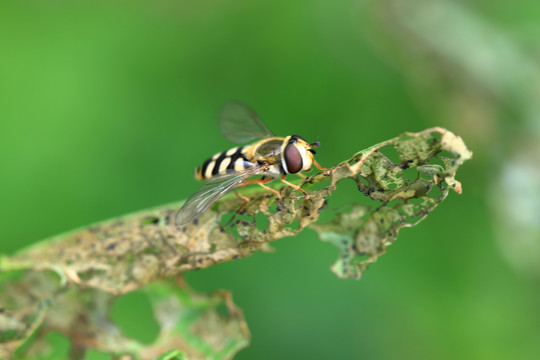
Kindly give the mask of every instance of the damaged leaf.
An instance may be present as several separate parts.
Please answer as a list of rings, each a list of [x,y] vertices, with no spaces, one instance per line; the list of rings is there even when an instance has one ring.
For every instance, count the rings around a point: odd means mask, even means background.
[[[87,350],[96,349],[123,359],[137,359],[200,360],[212,358],[219,359],[231,359],[235,353],[249,344],[250,335],[241,312],[233,303],[230,293],[223,291],[208,295],[197,294],[179,279],[176,283],[170,280],[152,283],[142,289],[147,296],[153,309],[153,314],[159,325],[159,336],[152,344],[146,345],[125,336],[122,331],[110,318],[111,307],[115,299],[115,295],[96,289],[72,286],[54,289],[50,285],[51,279],[39,272],[31,272],[18,282],[14,289],[9,283],[7,291],[0,294],[0,303],[9,305],[12,310],[0,321],[0,359],[10,359],[16,349],[32,334],[31,344],[17,353],[19,359],[32,359],[49,354],[51,350],[46,337],[50,331],[60,332],[71,340],[70,358],[83,359]],[[49,291],[49,296],[44,300],[32,296],[43,291]]]
[[[386,247],[394,242],[401,228],[414,226],[424,219],[438,204],[446,198],[450,188],[461,194],[461,183],[455,179],[456,171],[464,162],[472,157],[461,138],[446,130],[439,128],[413,134],[409,133],[377,145],[358,153],[350,160],[338,165],[334,169],[342,169],[344,176],[354,178],[360,191],[374,200],[379,201],[381,205],[370,207],[352,204],[349,211],[339,214],[330,222],[309,225],[318,232],[320,239],[334,244],[339,250],[339,259],[332,267],[332,271],[342,278],[359,278],[364,270],[381,255],[385,253]],[[387,147],[392,147],[399,153],[399,161],[393,163],[381,152]],[[405,178],[404,171],[416,170],[411,177],[410,171]],[[440,141],[432,136],[437,133],[441,134]],[[434,188],[438,188],[440,192],[433,192]]]
[[[178,286],[155,281],[178,276],[185,272],[248,256],[256,251],[268,249],[268,242],[296,234],[307,226],[316,230],[322,240],[335,244],[339,250],[339,258],[332,269],[340,277],[358,278],[370,263],[374,262],[396,238],[400,228],[414,226],[427,216],[447,195],[450,188],[461,194],[461,185],[455,178],[456,170],[473,155],[459,137],[441,127],[417,133],[406,133],[357,153],[349,159],[329,169],[306,178],[299,183],[310,195],[303,196],[293,188],[286,186],[280,188],[281,200],[270,192],[255,187],[242,194],[251,200],[240,215],[236,213],[243,201],[233,195],[225,197],[194,221],[181,227],[175,226],[175,216],[182,203],[172,204],[107,221],[41,242],[11,257],[0,259],[1,275],[22,271],[53,275],[56,288],[49,286],[42,296],[29,296],[31,289],[22,282],[17,296],[30,298],[28,306],[17,306],[24,303],[2,294],[0,306],[8,311],[0,314],[0,353],[13,351],[39,327],[36,343],[50,330],[60,331],[72,341],[72,351],[83,353],[89,347],[117,355],[128,354],[137,358],[194,359],[211,357],[229,358],[248,343],[249,334],[240,311],[234,307],[227,292],[207,297],[195,294],[184,285]],[[154,314],[162,329],[154,344],[145,346],[124,337],[109,318],[110,305],[115,296],[141,288],[146,292],[153,305]],[[316,223],[338,183],[346,179],[354,181],[360,193],[358,197],[368,197],[374,201],[372,206],[358,205],[353,199],[350,206],[327,223]],[[220,303],[226,303],[227,317],[214,310]]]

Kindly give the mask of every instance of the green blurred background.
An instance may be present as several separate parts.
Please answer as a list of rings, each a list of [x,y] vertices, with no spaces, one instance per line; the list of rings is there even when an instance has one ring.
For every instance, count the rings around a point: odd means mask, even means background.
[[[1,1],[0,7],[0,252],[9,254],[49,236],[107,218],[186,198],[200,185],[192,178],[192,170],[211,154],[232,147],[217,131],[218,111],[227,100],[238,99],[250,105],[277,135],[297,134],[322,143],[317,157],[322,165],[333,165],[363,148],[405,132],[443,125],[462,136],[475,155],[457,174],[465,189],[460,197],[454,193],[419,226],[402,231],[397,242],[358,281],[337,279],[328,269],[338,255],[335,248],[318,240],[313,230],[275,243],[276,253],[259,253],[246,259],[187,274],[187,281],[197,290],[231,289],[236,303],[244,310],[252,335],[252,345],[238,354],[236,359],[537,359],[540,353],[540,201],[539,41],[540,31],[540,2],[536,1],[309,1],[171,1],[33,1]],[[131,336],[149,342],[157,329],[142,294],[133,293],[119,300],[113,315]],[[346,184],[330,205],[331,209],[344,199],[361,199],[362,195]],[[87,358],[106,359],[105,355],[93,351]],[[58,347],[67,347],[65,340],[57,338]]]

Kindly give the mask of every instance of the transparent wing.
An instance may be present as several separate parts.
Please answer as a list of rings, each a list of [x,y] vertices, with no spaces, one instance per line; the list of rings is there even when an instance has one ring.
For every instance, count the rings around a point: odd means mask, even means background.
[[[256,139],[262,139],[274,136],[271,132],[258,117],[255,112],[245,105],[239,102],[233,101],[226,103],[221,112],[219,124],[222,134],[231,141],[238,143],[244,143]]]
[[[261,173],[261,167],[257,166],[253,166],[244,171],[237,173],[221,175],[208,180],[187,200],[177,214],[176,219],[176,225],[180,226],[192,221],[209,208],[209,207],[239,184],[254,175]]]

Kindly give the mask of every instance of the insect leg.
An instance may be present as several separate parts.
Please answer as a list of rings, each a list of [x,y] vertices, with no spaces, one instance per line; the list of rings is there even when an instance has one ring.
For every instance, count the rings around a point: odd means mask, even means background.
[[[246,197],[241,195],[239,192],[234,189],[232,189],[232,190],[238,198],[244,201],[244,202],[238,209],[235,213],[233,217],[223,226],[223,229],[231,225],[236,218],[246,207],[250,201],[250,199]]]
[[[280,199],[282,198],[279,192],[274,189],[270,188],[263,184],[274,179],[271,178],[261,179],[255,179],[249,180],[243,183],[238,186],[246,186],[252,184],[258,184],[264,188],[276,194],[276,196]],[[244,201],[244,202],[231,219],[225,226],[230,225],[233,221],[246,207],[250,201],[250,199],[240,194],[236,189],[232,189],[238,198]]]
[[[258,179],[253,179],[247,180],[243,182],[238,185],[237,186],[237,187],[241,187],[246,186],[253,184],[257,184],[261,182],[262,181],[266,182],[272,180],[270,179],[264,179],[256,178]]]
[[[274,179],[270,178],[267,178],[265,179],[260,179],[261,181],[257,183],[262,187],[272,192],[281,200],[282,198],[281,194],[276,190],[269,187],[265,185],[264,184]]]
[[[284,173],[281,177],[281,181],[291,187],[301,192],[306,196],[308,196],[308,194],[302,189],[300,187],[285,180],[286,175]]]
[[[323,167],[319,164],[318,163],[315,159],[313,159],[313,163],[316,168],[320,170],[327,170],[330,168]]]
[[[238,187],[243,186],[247,186],[253,184],[257,184],[269,191],[273,192],[280,200],[282,198],[280,194],[277,190],[271,188],[265,185],[264,184],[273,180],[273,178],[258,178],[256,179],[251,179],[244,182],[238,185]]]
[[[238,214],[243,211],[250,201],[250,199],[249,198],[242,195],[235,190],[237,189],[232,189],[234,193],[235,193],[237,197],[244,201],[244,202],[240,208],[238,209],[236,213]]]

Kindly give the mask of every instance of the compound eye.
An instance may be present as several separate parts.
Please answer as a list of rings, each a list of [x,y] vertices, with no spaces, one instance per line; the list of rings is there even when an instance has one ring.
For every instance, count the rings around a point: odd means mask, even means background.
[[[302,169],[303,165],[302,157],[295,145],[291,143],[286,146],[284,153],[284,157],[287,168],[287,172],[291,174],[297,173]]]

